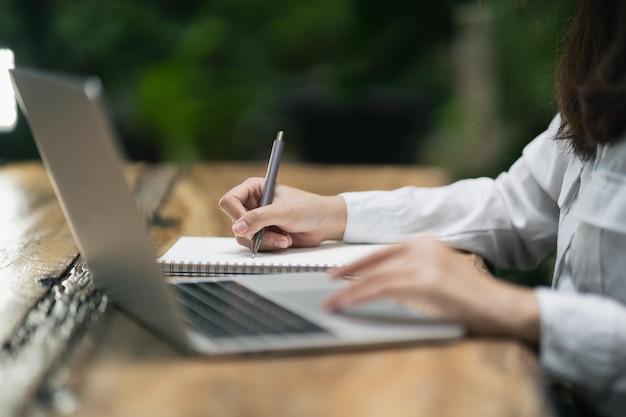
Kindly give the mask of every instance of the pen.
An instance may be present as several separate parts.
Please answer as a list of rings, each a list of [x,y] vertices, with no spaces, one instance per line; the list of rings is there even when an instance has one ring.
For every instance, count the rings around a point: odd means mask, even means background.
[[[263,207],[272,203],[277,175],[283,148],[283,131],[279,131],[276,138],[273,143],[269,159],[265,182],[262,192],[261,199],[259,207]],[[254,235],[251,246],[252,256],[253,258],[256,254],[262,241],[265,230],[265,228],[263,228]]]

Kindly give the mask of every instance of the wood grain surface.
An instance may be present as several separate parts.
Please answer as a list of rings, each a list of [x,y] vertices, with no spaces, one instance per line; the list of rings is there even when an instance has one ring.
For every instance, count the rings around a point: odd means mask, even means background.
[[[445,417],[452,416],[506,416],[531,417],[551,415],[543,399],[536,358],[532,352],[517,343],[506,340],[468,339],[460,342],[416,345],[404,348],[363,350],[290,356],[270,356],[220,359],[200,358],[182,358],[142,328],[119,313],[113,313],[89,344],[99,346],[96,352],[73,362],[71,377],[67,383],[77,399],[77,407],[83,415],[95,416],[244,416],[248,417],[341,416],[429,416]]]

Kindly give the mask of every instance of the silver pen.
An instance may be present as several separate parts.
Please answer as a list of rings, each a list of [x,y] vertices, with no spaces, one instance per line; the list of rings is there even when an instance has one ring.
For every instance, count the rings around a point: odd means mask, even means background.
[[[283,131],[279,131],[272,147],[269,159],[265,182],[262,192],[259,208],[271,204],[273,199],[276,180],[281,158],[284,143],[283,140]],[[251,248],[251,256],[254,257],[258,251],[266,228],[262,228],[253,237]]]

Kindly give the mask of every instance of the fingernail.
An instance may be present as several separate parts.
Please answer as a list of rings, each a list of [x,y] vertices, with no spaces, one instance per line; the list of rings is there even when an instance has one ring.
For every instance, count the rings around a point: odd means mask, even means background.
[[[288,239],[278,239],[274,241],[274,246],[278,248],[287,248],[289,247],[289,243]]]
[[[327,311],[332,312],[336,311],[336,310],[331,300],[329,299],[325,299],[322,304],[324,309]]]
[[[238,220],[240,221],[235,222],[232,227],[233,232],[237,235],[245,235],[245,233],[249,231],[249,227],[247,223],[242,220]]]
[[[341,310],[340,304],[338,303],[337,298],[336,296],[330,296],[324,300],[323,301],[323,305],[326,310],[332,312],[337,312]]]

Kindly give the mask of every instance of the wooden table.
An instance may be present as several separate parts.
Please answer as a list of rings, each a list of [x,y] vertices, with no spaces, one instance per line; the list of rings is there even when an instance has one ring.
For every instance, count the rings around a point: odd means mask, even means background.
[[[105,296],[94,292],[47,177],[39,162],[0,166],[0,336],[4,344],[0,353],[0,416],[60,415],[111,416],[387,416],[531,416],[550,415],[535,354],[516,341],[472,338],[450,343],[434,343],[382,350],[356,350],[339,353],[250,357],[234,359],[185,358],[108,304]],[[213,164],[183,167],[132,165],[127,172],[142,212],[150,219],[156,252],[160,255],[181,235],[230,235],[230,220],[217,209],[217,201],[224,192],[247,177],[264,175],[264,164]],[[408,184],[427,186],[441,185],[449,180],[443,172],[432,168],[316,166],[284,163],[278,181],[328,195],[347,190],[389,189]]]

